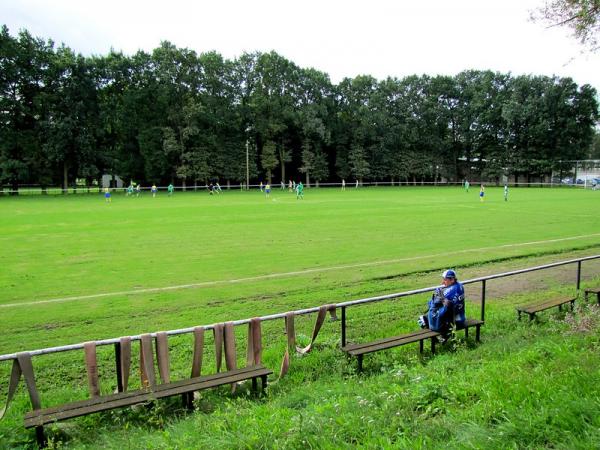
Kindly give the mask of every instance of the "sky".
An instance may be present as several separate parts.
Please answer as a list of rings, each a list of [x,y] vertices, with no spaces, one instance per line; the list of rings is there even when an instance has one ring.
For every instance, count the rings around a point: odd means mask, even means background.
[[[12,35],[25,28],[35,36],[61,43],[84,55],[106,55],[112,48],[130,55],[139,50],[150,52],[164,40],[199,53],[215,50],[227,58],[234,58],[245,52],[274,50],[301,67],[312,67],[329,74],[334,84],[346,77],[368,74],[380,79],[418,74],[451,75],[470,69],[498,71],[504,73],[572,77],[579,85],[590,84],[600,92],[600,54],[582,53],[583,48],[566,29],[548,27],[529,19],[531,11],[543,5],[545,0],[296,0],[167,0],[101,0],[0,0],[0,22],[7,25]]]

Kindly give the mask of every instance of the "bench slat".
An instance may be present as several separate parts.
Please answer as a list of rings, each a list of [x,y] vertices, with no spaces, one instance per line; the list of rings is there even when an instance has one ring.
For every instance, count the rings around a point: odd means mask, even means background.
[[[475,319],[467,319],[466,323],[465,324],[465,328],[466,328],[479,325],[483,325],[485,322],[481,320]]]
[[[233,383],[251,378],[271,375],[272,371],[261,366],[251,366],[251,367],[228,372],[189,379],[158,386],[153,390],[141,390],[111,395],[63,405],[56,407],[28,412],[25,417],[25,427],[28,428],[88,414],[135,404],[171,396],[215,387]]]
[[[524,312],[530,314],[535,313],[574,301],[577,299],[569,296],[569,298],[561,298],[555,299],[541,303],[532,305],[527,305],[519,306],[515,309],[518,311]]]
[[[71,402],[65,404],[42,409],[37,411],[41,411],[48,413],[75,408],[80,408],[90,405],[94,405],[119,399],[133,397],[142,393],[149,392],[148,388],[138,390],[123,392]],[[206,375],[200,377],[181,380],[169,384],[175,386],[189,384],[201,379],[204,380],[218,379],[230,374],[232,375],[240,373],[244,373],[263,368],[263,366],[250,366],[230,371]],[[25,414],[25,418],[38,415],[36,411],[31,411]],[[159,391],[165,388],[166,385],[157,385],[154,391]]]
[[[369,353],[381,350],[416,342],[437,336],[441,333],[426,329],[425,329],[398,336],[386,338],[366,343],[358,344],[350,344],[341,349],[353,356],[357,356],[361,354]],[[463,329],[475,326],[480,326],[484,324],[484,321],[473,319],[467,319],[465,326],[460,329]]]
[[[355,356],[368,353],[416,342],[441,335],[438,332],[429,330],[422,330],[419,332],[412,333],[405,335],[397,336],[393,338],[389,338],[382,340],[359,345],[347,350],[350,355]]]
[[[362,343],[350,344],[342,348],[343,351],[347,352],[367,346],[382,344],[389,342],[396,341],[399,339],[408,338],[415,336],[417,337],[417,341],[421,339],[420,337],[423,333],[432,332],[428,329],[424,329],[402,335],[380,339],[366,343]]]

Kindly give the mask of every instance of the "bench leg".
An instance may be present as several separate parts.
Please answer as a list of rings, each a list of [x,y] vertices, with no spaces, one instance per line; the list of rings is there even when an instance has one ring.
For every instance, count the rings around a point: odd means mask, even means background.
[[[477,325],[476,328],[476,342],[480,343],[480,330],[481,326],[479,325]]]
[[[518,319],[520,322],[521,318],[521,311],[518,311]]]
[[[267,387],[268,380],[267,379],[267,375],[262,375],[261,377],[261,381],[262,393],[264,394]]]
[[[357,356],[358,360],[358,371],[359,373],[363,371],[363,356],[362,354]]]
[[[436,341],[436,337],[432,337],[431,340],[431,353],[434,354],[435,354],[435,347]]]
[[[535,313],[529,313],[528,312],[530,321],[533,321],[535,317]]]
[[[423,340],[421,340],[419,341],[420,353],[422,354],[424,350],[424,345]]]
[[[558,306],[559,312],[562,312],[562,304],[559,304]]]
[[[193,391],[188,393],[183,393],[182,396],[182,402],[184,407],[188,410],[193,410],[193,401],[194,395]]]
[[[254,377],[252,379],[252,391],[255,392],[257,391],[257,379],[258,378]]]
[[[468,338],[468,331],[469,333],[468,327],[465,327],[465,340],[469,339]]]
[[[598,292],[597,295],[597,302],[600,307],[600,292]]]
[[[570,302],[571,312],[575,311],[574,310],[574,306],[575,300],[573,300]]]
[[[44,429],[43,426],[38,426],[36,427],[35,428],[36,434],[36,438],[39,448],[45,448],[46,446],[46,441],[44,433]]]

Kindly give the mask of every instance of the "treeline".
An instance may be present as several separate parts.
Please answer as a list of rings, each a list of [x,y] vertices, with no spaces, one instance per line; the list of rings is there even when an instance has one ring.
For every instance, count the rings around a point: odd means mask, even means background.
[[[67,48],[21,32],[14,38],[4,25],[0,38],[0,185],[28,184],[69,186],[82,179],[90,183],[107,173],[146,183],[195,184],[217,179],[222,183],[245,182],[247,166],[251,181],[301,179],[306,182],[348,180],[431,180],[443,177],[453,181],[475,176],[493,180],[505,175],[546,177],[566,163],[560,161],[587,158],[599,115],[595,89],[588,85],[579,86],[569,78],[538,76],[516,76],[488,71],[466,71],[454,76],[412,76],[379,81],[365,74],[333,85],[325,72],[300,67],[276,53],[246,53],[231,61],[214,52],[199,53],[164,42],[150,54],[140,51],[130,57],[116,51],[104,56],[84,57]]]

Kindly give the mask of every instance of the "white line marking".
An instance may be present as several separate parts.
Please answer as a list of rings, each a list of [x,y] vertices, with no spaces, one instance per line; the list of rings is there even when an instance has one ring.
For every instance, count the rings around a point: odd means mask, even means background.
[[[444,256],[448,253],[439,253],[437,254],[423,255],[419,256],[361,263],[308,269],[297,271],[270,274],[236,279],[209,281],[204,282],[180,285],[112,292],[88,295],[67,297],[27,302],[6,304],[0,305],[0,308],[6,308],[75,301],[103,298],[117,296],[130,295],[199,288],[224,284],[235,284],[247,282],[290,277],[315,273],[383,265]],[[486,247],[453,251],[453,254],[476,252],[499,249],[567,241],[600,236],[600,232],[592,234],[545,240]]]

